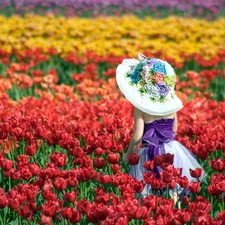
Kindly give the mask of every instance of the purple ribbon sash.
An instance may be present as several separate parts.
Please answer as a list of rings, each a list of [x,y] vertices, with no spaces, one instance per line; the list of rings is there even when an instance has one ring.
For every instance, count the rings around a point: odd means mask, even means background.
[[[171,130],[163,129],[163,127],[158,126],[156,127],[149,127],[149,128],[145,133],[142,138],[143,142],[148,144],[148,151],[147,149],[148,159],[150,160],[154,160],[154,157],[159,155],[159,146],[164,143],[166,143],[174,139],[175,134],[176,133]],[[156,175],[156,177],[160,178],[159,170],[160,169],[155,166],[153,171]]]

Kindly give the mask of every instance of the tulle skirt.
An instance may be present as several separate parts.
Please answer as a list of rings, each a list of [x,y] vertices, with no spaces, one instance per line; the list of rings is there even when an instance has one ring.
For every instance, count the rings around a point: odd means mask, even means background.
[[[185,176],[188,178],[189,182],[194,181],[196,181],[196,179],[192,177],[191,177],[189,169],[191,169],[202,168],[195,157],[194,156],[190,151],[189,149],[188,149],[179,142],[175,140],[170,141],[170,142],[160,145],[159,150],[159,155],[169,153],[174,155],[174,162],[173,164],[174,168],[182,168],[182,175],[180,176]],[[149,172],[148,170],[143,167],[144,162],[149,160],[148,157],[147,150],[148,152],[148,148],[147,146],[140,149],[137,154],[141,156],[137,165],[132,165],[130,169],[129,174],[134,177],[139,181],[144,179],[143,177],[143,173],[145,172]],[[145,185],[145,187],[141,194],[144,196],[146,196],[150,194],[153,194],[150,185]],[[180,194],[181,192],[188,191],[178,187],[180,185],[176,186],[176,191]],[[198,179],[202,180],[206,175],[203,169],[202,176]]]

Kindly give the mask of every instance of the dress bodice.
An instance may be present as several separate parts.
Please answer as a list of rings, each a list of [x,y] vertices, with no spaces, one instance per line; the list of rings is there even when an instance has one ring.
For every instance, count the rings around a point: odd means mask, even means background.
[[[144,133],[142,141],[143,144],[148,143],[150,143],[146,140],[150,138],[150,139],[155,138],[159,140],[159,143],[167,142],[173,139],[175,135],[175,132],[173,132],[173,128],[174,118],[168,118],[164,119],[165,118],[157,120],[147,123],[146,121],[144,124]]]
[[[157,128],[165,130],[172,130],[173,128],[174,118],[166,118],[168,119],[164,119],[156,120],[152,122],[144,122],[144,134],[148,129],[153,128]]]

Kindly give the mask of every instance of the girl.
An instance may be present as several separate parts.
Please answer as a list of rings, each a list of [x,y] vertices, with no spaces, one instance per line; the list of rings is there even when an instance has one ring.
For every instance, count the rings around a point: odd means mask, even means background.
[[[127,164],[129,155],[138,151],[137,153],[140,157],[139,161],[137,165],[132,166],[129,173],[138,180],[144,180],[144,172],[150,172],[143,167],[144,162],[155,159],[153,158],[162,154],[170,153],[174,156],[173,165],[176,168],[182,168],[182,176],[186,176],[189,182],[194,179],[190,174],[189,169],[201,168],[196,159],[188,149],[180,143],[174,139],[177,128],[177,116],[176,112],[180,110],[183,106],[181,101],[176,95],[174,88],[175,88],[176,76],[174,71],[170,64],[162,60],[154,58],[147,58],[143,55],[139,53],[139,60],[133,59],[126,59],[117,67],[116,74],[117,83],[120,89],[125,96],[134,106],[134,129],[127,153],[123,154],[123,161]],[[142,193],[143,197],[153,193],[150,185],[146,185]],[[160,178],[160,168],[155,166],[153,171],[158,178]],[[177,185],[175,190],[180,194],[185,191]],[[142,142],[142,148],[138,150],[139,146]],[[204,171],[200,179],[204,177]]]

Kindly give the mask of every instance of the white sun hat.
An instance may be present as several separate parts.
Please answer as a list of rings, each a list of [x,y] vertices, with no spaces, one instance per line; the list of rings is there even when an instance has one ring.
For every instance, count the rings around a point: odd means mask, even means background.
[[[138,55],[139,60],[135,59],[124,59],[122,63],[117,66],[116,73],[116,77],[117,83],[121,91],[129,102],[135,107],[142,111],[151,115],[155,115],[162,116],[171,114],[180,110],[183,106],[182,102],[177,96],[174,89],[176,81],[176,75],[171,65],[167,62],[160,59],[154,58],[148,58],[140,53]]]

